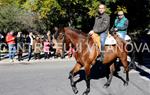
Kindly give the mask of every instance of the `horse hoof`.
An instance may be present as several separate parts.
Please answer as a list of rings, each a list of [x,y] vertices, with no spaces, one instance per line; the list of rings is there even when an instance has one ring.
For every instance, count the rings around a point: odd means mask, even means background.
[[[128,82],[126,82],[125,81],[124,86],[128,86]]]
[[[90,89],[88,89],[81,95],[88,95],[88,94],[90,91]]]
[[[77,94],[78,92],[77,88],[74,87],[72,88],[74,93]]]
[[[89,93],[85,92],[81,95],[89,95],[87,94]]]
[[[78,92],[78,90],[74,90],[74,93],[77,94]]]
[[[104,83],[104,88],[107,88],[111,85],[107,83],[105,85]]]

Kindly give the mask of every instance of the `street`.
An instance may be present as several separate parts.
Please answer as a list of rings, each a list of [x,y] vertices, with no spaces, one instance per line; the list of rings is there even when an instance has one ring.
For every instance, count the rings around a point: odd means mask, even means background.
[[[51,60],[45,60],[47,61],[41,60],[33,61],[29,62],[11,63],[4,64],[0,64],[0,95],[74,95],[74,94],[70,85],[70,82],[68,78],[69,72],[73,67],[75,63],[74,59],[53,59]],[[116,77],[113,77],[110,87],[106,88],[103,87],[106,81],[106,77],[100,77],[96,79],[91,79],[91,91],[88,95],[150,95],[150,71],[149,67],[143,66],[139,67],[138,67],[137,72],[136,70],[132,70],[129,72],[129,76],[130,80],[128,86],[124,86],[122,80]],[[87,88],[86,87],[85,81],[82,81],[76,84],[79,91],[78,95],[82,95],[83,91]],[[125,75],[122,70],[122,68],[121,67],[121,71],[118,72],[120,76],[124,78],[125,80]],[[78,74],[76,78],[80,77],[78,76]]]

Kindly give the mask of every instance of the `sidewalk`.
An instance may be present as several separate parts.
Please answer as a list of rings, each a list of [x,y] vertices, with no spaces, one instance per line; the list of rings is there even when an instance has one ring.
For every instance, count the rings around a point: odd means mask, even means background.
[[[15,56],[14,61],[15,62],[11,62],[10,58],[9,60],[7,53],[6,55],[3,55],[5,56],[1,58],[0,63],[1,64],[8,64],[21,63],[51,63],[53,61],[63,61],[61,62],[68,61],[74,61],[76,60],[72,57],[73,58],[69,58],[66,56],[65,58],[61,59],[60,57],[56,58],[52,57],[48,59],[45,59],[43,58],[35,60],[33,56],[29,62],[27,58],[24,58],[24,60],[20,61],[19,62],[17,58],[19,57]],[[26,54],[22,55],[26,57]]]
[[[48,63],[54,61],[52,62],[57,61],[55,62],[60,61],[64,62],[65,60],[65,62],[68,61],[75,61],[75,59],[73,58],[63,58],[65,59],[58,58],[54,58],[46,59],[42,58],[40,59],[36,59],[38,60],[31,59],[30,61],[26,61],[28,60],[26,59],[22,61],[18,61],[17,59],[14,59],[14,63],[13,61],[12,63],[10,59],[5,59],[0,61],[0,64],[8,64],[21,63]]]

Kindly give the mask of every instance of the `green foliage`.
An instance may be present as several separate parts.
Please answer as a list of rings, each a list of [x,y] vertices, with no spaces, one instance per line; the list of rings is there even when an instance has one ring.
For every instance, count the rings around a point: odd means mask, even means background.
[[[1,6],[14,3],[14,0],[0,0],[0,4]]]
[[[39,19],[46,18],[47,18],[47,16],[55,7],[57,10],[61,10],[61,8],[57,2],[56,0],[28,0],[25,2],[24,3],[22,6],[24,8],[29,11],[38,13]]]
[[[129,29],[134,29],[140,27],[144,28],[150,26],[150,11],[149,7],[150,5],[150,1],[148,0],[0,0],[0,28],[2,31],[6,31],[10,29],[20,30],[25,29],[31,28],[36,30],[43,31],[49,30],[53,28],[54,26],[58,26],[61,25],[74,27],[80,29],[87,30],[85,29],[89,30],[93,27],[94,19],[98,12],[98,5],[101,3],[105,3],[107,7],[106,11],[111,17],[111,21],[112,21],[116,18],[116,14],[115,13],[120,10],[125,11],[126,15],[129,20]]]
[[[32,28],[36,25],[33,24],[34,20],[33,15],[30,13],[18,7],[16,2],[3,2],[1,7],[0,5],[0,30],[4,32],[9,32],[7,31],[12,30],[19,31],[25,29]]]
[[[13,13],[18,13],[18,11],[15,7],[11,5],[6,5],[8,6],[4,6],[0,7],[0,28],[3,29],[4,28],[7,32],[8,29],[15,28],[13,25],[17,23],[15,20],[17,20],[16,16],[18,15]]]
[[[96,16],[97,15],[98,7],[100,3],[98,0],[93,0],[91,4],[91,5],[86,6],[89,8],[89,12],[88,12],[90,16]]]
[[[117,6],[117,11],[114,13],[117,13],[119,11],[124,11],[122,12],[127,13],[127,8],[124,6]]]

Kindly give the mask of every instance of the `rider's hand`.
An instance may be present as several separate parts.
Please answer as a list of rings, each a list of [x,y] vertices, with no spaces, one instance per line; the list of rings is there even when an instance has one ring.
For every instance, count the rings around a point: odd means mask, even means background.
[[[115,33],[117,31],[119,30],[116,28],[114,28]]]
[[[94,31],[92,29],[89,33],[90,36],[94,34]]]

